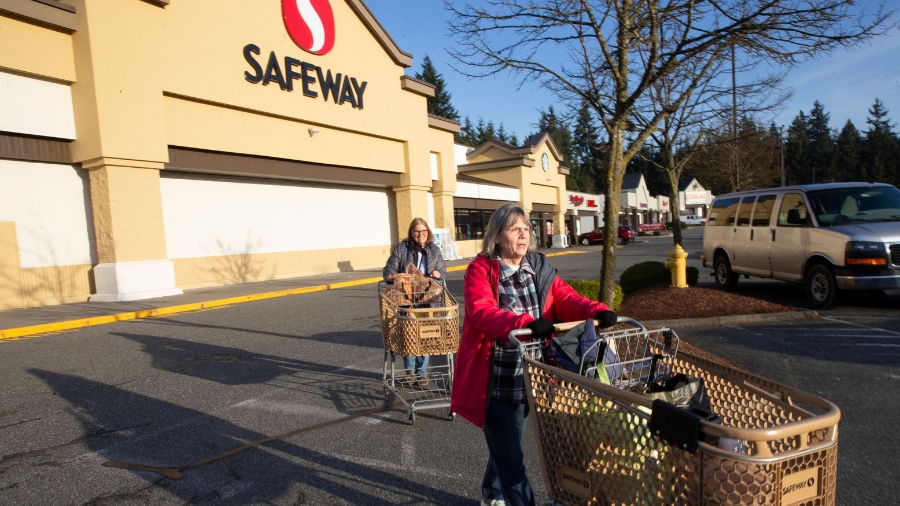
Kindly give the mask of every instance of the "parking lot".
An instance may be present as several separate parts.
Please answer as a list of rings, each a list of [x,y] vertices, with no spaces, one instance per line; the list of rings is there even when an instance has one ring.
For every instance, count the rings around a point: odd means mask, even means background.
[[[383,349],[374,286],[360,286],[255,301],[209,310],[95,326],[24,340],[0,342],[5,387],[0,395],[0,504],[477,504],[486,450],[480,431],[463,419],[447,420],[445,411],[422,412],[414,425],[408,425],[403,409],[383,410]],[[681,339],[726,358],[755,373],[824,397],[841,407],[837,505],[889,504],[900,492],[900,474],[893,458],[900,441],[893,426],[900,412],[893,389],[900,384],[900,321],[892,295],[849,300],[819,317],[796,320],[738,319],[724,325],[693,321],[674,326]],[[551,259],[565,278],[585,278],[598,270],[601,247],[589,245]],[[656,259],[671,247],[671,238],[650,236],[618,249],[621,261]],[[765,281],[741,280],[746,293],[795,301],[790,285]],[[530,430],[526,437],[526,461],[540,503],[548,499]],[[175,469],[183,476],[179,480],[154,472],[103,466],[116,461]],[[286,433],[285,437],[211,461],[204,461],[254,442]],[[462,271],[450,273],[450,289],[461,301]]]

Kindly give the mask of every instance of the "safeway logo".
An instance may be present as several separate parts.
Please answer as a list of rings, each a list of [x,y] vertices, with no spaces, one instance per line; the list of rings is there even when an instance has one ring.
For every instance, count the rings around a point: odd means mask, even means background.
[[[292,40],[303,50],[318,55],[323,55],[329,52],[333,47],[335,40],[334,16],[328,0],[282,0],[282,13],[286,29]]]

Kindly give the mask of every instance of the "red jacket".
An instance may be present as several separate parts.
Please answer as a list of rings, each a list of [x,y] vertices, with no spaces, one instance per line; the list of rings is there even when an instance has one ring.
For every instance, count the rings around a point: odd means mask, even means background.
[[[499,261],[479,255],[468,266],[464,279],[464,302],[465,312],[460,345],[457,355],[451,395],[451,411],[457,413],[479,427],[483,427],[486,413],[491,366],[491,352],[495,340],[508,340],[510,330],[525,328],[534,318],[528,314],[519,315],[499,309],[498,288],[500,269]],[[543,317],[554,322],[569,322],[593,318],[596,312],[609,309],[605,304],[584,298],[576,292],[556,274],[556,269],[550,266],[544,255],[536,253],[527,256],[528,260],[535,272],[535,284]]]

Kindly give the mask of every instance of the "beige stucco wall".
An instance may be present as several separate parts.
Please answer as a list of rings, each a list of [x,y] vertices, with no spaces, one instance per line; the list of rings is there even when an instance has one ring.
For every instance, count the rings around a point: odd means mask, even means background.
[[[0,67],[26,74],[70,83],[76,80],[75,62],[72,44],[72,37],[68,34],[56,31],[5,16],[0,15]]]
[[[394,214],[400,239],[413,216],[427,216],[430,204],[434,206],[435,227],[452,229],[455,180],[452,131],[431,126],[426,110],[427,87],[403,88],[404,69],[357,15],[358,0],[331,1],[338,35],[333,51],[323,56],[308,54],[293,44],[284,27],[279,2],[252,3],[230,0],[174,1],[167,5],[141,1],[101,0],[66,0],[75,8],[73,33],[0,15],[0,69],[71,84],[77,138],[72,144],[73,161],[90,173],[92,217],[99,263],[166,260],[166,246],[158,177],[168,160],[168,147],[175,146],[400,173]],[[296,252],[260,258],[205,258],[174,261],[177,284],[188,287],[231,282],[236,278],[218,267],[243,263],[266,276],[300,275],[338,270],[337,264],[369,267],[386,259],[389,244],[382,245],[384,256],[371,249],[306,252],[304,260],[293,258]],[[293,91],[283,91],[276,82],[266,86],[249,82],[244,73],[254,71],[244,55],[248,43],[260,48],[255,58],[264,68],[272,51],[283,69],[285,56],[366,82],[362,109],[324,99],[317,82],[313,86],[318,98],[305,97],[297,80]],[[31,305],[82,300],[92,291],[92,266],[81,265],[19,272],[24,292],[35,294]],[[437,154],[439,181],[431,181],[431,154]],[[218,282],[210,273],[221,272]]]

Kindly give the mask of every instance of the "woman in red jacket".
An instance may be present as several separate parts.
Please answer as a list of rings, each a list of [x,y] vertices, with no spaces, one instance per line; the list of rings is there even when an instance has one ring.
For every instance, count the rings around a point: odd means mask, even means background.
[[[605,304],[584,298],[558,277],[556,269],[550,266],[545,256],[536,252],[536,245],[524,208],[511,203],[500,207],[490,218],[480,252],[467,269],[464,279],[465,316],[460,346],[457,357],[450,409],[483,429],[489,455],[482,485],[483,505],[534,505],[534,496],[525,469],[522,450],[522,438],[527,409],[522,360],[508,336],[511,330],[529,328],[534,338],[551,336],[553,323],[595,318],[604,328],[615,324],[616,316]]]

